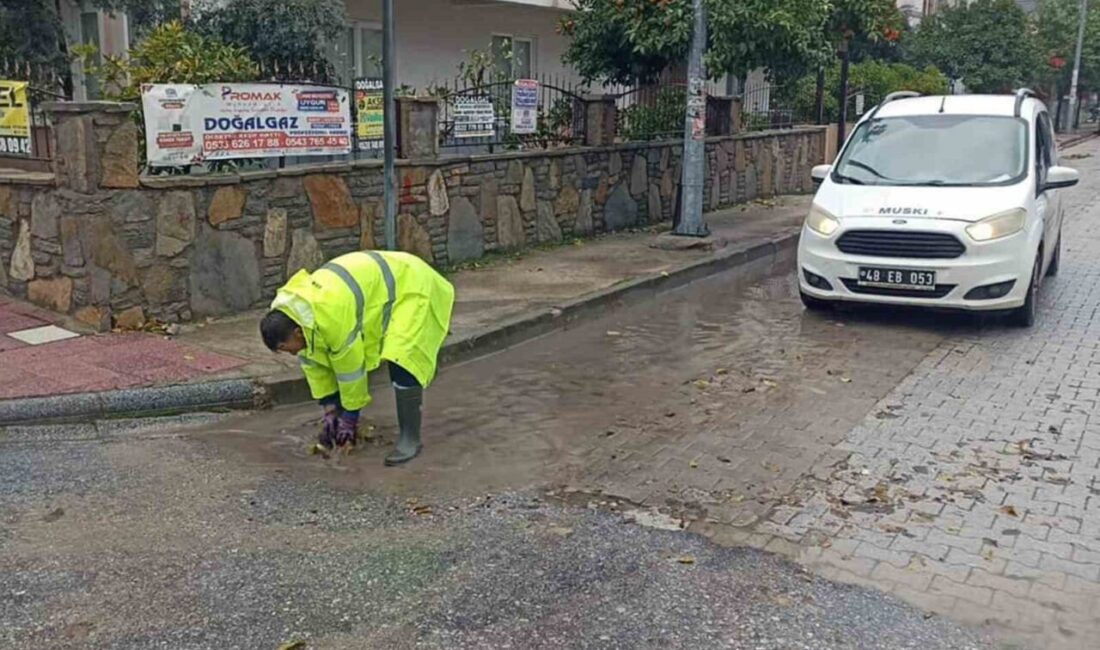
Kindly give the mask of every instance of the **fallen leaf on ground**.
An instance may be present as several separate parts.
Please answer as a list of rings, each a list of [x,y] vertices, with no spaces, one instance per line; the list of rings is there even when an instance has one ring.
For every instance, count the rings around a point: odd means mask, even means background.
[[[771,596],[771,600],[776,604],[782,607],[790,607],[792,604],[792,600],[788,596],[781,594],[776,594]]]
[[[59,507],[46,514],[43,518],[44,522],[50,523],[58,520],[64,516],[65,512],[63,508]]]
[[[769,461],[762,461],[762,467],[770,471],[779,473],[780,467],[776,464]]]
[[[772,380],[768,379],[763,379],[762,384],[770,388],[778,387],[778,383]]]
[[[677,562],[681,564],[690,565],[695,563],[695,557],[688,555],[677,558]]]
[[[983,550],[981,554],[983,558],[987,561],[992,561],[994,558],[994,553],[992,548],[988,548]]]
[[[307,646],[305,641],[299,640],[295,640],[297,641],[292,641],[281,644],[278,648],[278,650],[305,650]]]
[[[724,368],[718,368],[716,371],[716,375],[724,375],[728,374],[728,369]]]
[[[852,382],[852,379],[847,377],[841,377],[840,380],[843,383],[848,384]]]
[[[313,443],[308,450],[309,455],[319,455],[327,459],[329,455],[328,449],[318,443]]]
[[[719,462],[728,464],[732,462],[730,458],[723,456],[718,456],[717,459]]]
[[[607,336],[613,337],[617,337],[622,335],[622,333],[618,331],[612,330],[610,330],[606,332]]]
[[[698,461],[694,460],[693,460],[689,462],[689,467],[692,468],[697,468],[699,465]]]
[[[1009,516],[1015,517],[1019,517],[1018,513],[1014,506],[1010,505],[1006,505],[1001,507],[1001,512]]]
[[[694,382],[695,387],[701,389],[705,389],[710,386],[710,382],[704,379],[699,379]]]
[[[410,510],[415,514],[423,516],[432,514],[432,506],[428,505],[417,505]]]

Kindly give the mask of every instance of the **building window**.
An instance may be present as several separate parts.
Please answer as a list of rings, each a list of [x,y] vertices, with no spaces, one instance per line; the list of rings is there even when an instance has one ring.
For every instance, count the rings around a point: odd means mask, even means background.
[[[357,23],[346,28],[343,38],[334,43],[331,49],[330,56],[339,84],[350,86],[356,78],[367,77],[381,78],[382,74],[382,30],[380,26],[372,23]]]
[[[497,73],[504,76],[510,76],[514,79],[531,78],[535,72],[535,42],[533,38],[510,35],[493,35],[492,40],[492,48],[494,68]]]

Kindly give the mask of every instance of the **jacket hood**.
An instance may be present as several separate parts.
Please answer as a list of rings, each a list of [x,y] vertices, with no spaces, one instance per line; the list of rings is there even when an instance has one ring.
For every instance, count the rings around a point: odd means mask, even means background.
[[[313,301],[317,293],[317,286],[312,280],[310,272],[302,269],[289,279],[287,283],[279,289],[275,298],[271,304],[271,309],[283,312],[304,329],[314,329],[316,324],[316,317],[313,305]]]

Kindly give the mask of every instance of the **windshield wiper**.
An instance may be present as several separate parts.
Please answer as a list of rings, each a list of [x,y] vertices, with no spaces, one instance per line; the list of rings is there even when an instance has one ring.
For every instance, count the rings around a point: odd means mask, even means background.
[[[865,183],[858,179],[842,174],[838,172],[834,172],[834,177],[839,180],[843,182],[858,185],[865,185]]]
[[[855,160],[849,160],[845,163],[853,166],[868,172],[879,178],[886,180],[895,180],[886,176],[877,170],[863,162]]]

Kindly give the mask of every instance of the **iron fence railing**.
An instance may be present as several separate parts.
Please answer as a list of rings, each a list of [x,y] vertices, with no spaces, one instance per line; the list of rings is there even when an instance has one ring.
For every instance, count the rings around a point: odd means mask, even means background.
[[[741,130],[747,132],[776,129],[789,129],[799,124],[812,123],[813,119],[798,109],[795,102],[789,99],[793,90],[774,83],[760,83],[747,85],[741,94]]]
[[[440,101],[439,136],[441,150],[446,154],[467,154],[491,152],[502,150],[544,149],[582,144],[586,128],[586,112],[579,107],[588,88],[556,76],[545,75],[529,80],[501,79],[484,83],[458,78],[430,90]],[[514,94],[518,103],[513,111]]]
[[[683,138],[686,95],[686,84],[677,82],[658,84],[646,84],[615,93],[616,109],[616,138],[623,141],[645,141]]]

